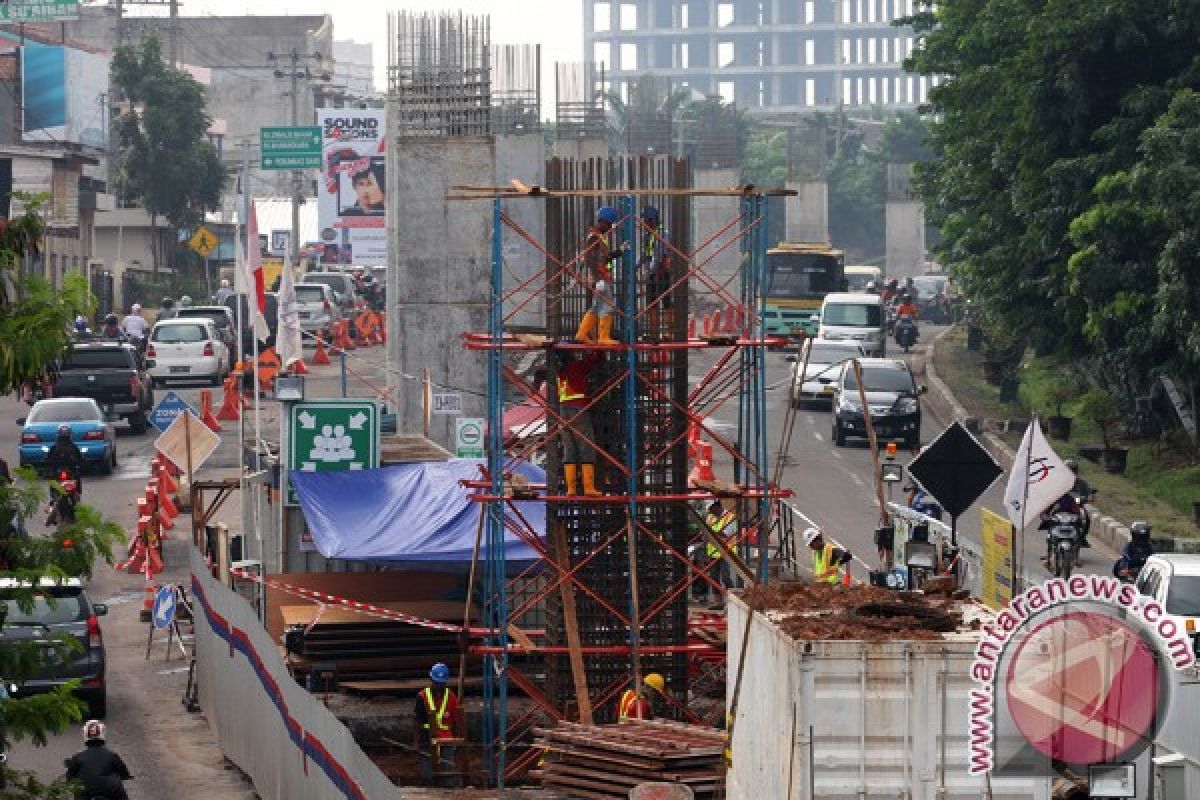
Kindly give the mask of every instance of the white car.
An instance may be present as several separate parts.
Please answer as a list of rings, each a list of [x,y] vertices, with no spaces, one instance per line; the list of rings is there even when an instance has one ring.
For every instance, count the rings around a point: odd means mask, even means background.
[[[322,283],[296,283],[295,290],[300,327],[305,333],[323,336],[327,344],[331,340],[332,326],[343,319],[343,314],[335,292],[330,286]],[[304,338],[304,345],[315,345],[315,340],[306,334]]]
[[[850,359],[866,357],[866,352],[860,343],[852,341],[837,341],[813,339],[807,357],[807,365],[805,366],[805,348],[801,348],[800,354],[788,357],[795,363],[792,373],[791,401],[794,408],[799,408],[806,402],[832,403],[842,364]],[[804,370],[803,381],[799,373],[803,366]]]
[[[229,352],[213,322],[203,318],[171,319],[156,323],[151,333],[146,353],[148,371],[156,386],[171,380],[206,380],[215,386],[219,385],[230,370]]]
[[[1189,637],[1193,639],[1193,648],[1200,651],[1200,554],[1169,553],[1152,555],[1146,561],[1136,579],[1135,586],[1141,594],[1151,597],[1160,604],[1167,613],[1181,620]]]

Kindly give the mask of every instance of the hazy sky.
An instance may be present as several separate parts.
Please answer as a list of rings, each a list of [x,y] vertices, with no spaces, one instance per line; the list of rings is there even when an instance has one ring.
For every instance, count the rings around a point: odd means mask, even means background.
[[[553,76],[552,64],[557,61],[582,61],[582,2],[578,0],[399,0],[254,0],[184,0],[182,13],[187,16],[255,14],[260,15],[304,15],[329,13],[333,17],[335,38],[373,43],[377,90],[386,88],[386,15],[393,11],[463,11],[470,14],[491,14],[492,43],[500,44],[534,42],[542,44],[543,76]]]

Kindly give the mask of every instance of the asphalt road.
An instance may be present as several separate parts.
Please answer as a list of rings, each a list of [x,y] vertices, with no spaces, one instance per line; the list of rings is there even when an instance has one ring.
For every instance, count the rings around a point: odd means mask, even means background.
[[[844,447],[836,447],[831,441],[831,410],[811,405],[798,411],[780,483],[796,494],[790,503],[863,561],[875,566],[877,559],[872,535],[879,516],[874,479],[874,468],[869,446],[865,440],[849,439]],[[784,353],[769,353],[767,364],[767,422],[772,470],[782,442],[792,367]],[[1008,476],[1006,471],[958,521],[958,534],[963,541],[979,544],[980,508],[1002,513],[1004,489]],[[1034,524],[1026,529],[1023,567],[1032,580],[1048,574],[1041,560],[1045,544]],[[1107,573],[1118,554],[1101,545],[1083,551],[1082,573]],[[732,439],[736,433],[736,402],[730,402],[711,417],[718,431]],[[949,421],[935,418],[927,404],[923,404],[922,444],[929,444],[943,431]],[[889,349],[889,357],[903,357],[912,365],[918,384],[924,383],[924,352],[907,356]],[[709,356],[696,357],[691,370],[693,382],[702,376]],[[730,477],[728,459],[714,458],[718,477]],[[922,343],[931,342],[941,328],[921,326]],[[907,466],[914,454],[901,449],[896,461]],[[852,571],[857,578],[866,578],[866,568],[857,563]],[[894,499],[903,503],[903,492],[897,486]]]

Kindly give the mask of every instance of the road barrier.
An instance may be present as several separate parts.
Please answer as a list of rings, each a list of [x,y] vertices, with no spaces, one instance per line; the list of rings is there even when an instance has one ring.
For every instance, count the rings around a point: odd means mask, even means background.
[[[196,603],[195,637],[196,669],[200,704],[224,754],[253,780],[257,795],[267,800],[400,800],[403,795],[358,746],[349,730],[315,697],[298,685],[288,672],[277,647],[246,601],[213,578],[197,549],[190,550],[191,587]]]

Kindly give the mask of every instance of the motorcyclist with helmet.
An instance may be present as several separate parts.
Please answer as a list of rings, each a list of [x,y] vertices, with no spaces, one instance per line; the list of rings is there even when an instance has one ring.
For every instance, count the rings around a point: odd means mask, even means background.
[[[164,297],[161,302],[161,309],[157,316],[157,320],[161,321],[173,318],[177,315],[177,311],[175,307],[175,303],[173,299],[169,297]]]
[[[106,726],[102,721],[92,719],[86,722],[83,727],[84,749],[64,761],[67,778],[81,782],[84,788],[75,794],[76,800],[95,800],[100,797],[109,800],[129,800],[122,781],[131,780],[133,776],[120,756],[105,746]]]
[[[123,338],[124,332],[115,313],[108,313],[105,317],[101,332],[102,337],[108,339],[119,339]]]
[[[79,482],[83,471],[84,463],[81,451],[73,441],[72,430],[69,425],[63,424],[58,429],[55,442],[48,451],[46,459],[46,466],[55,476],[61,471],[67,471],[72,478]]]
[[[1134,521],[1130,527],[1131,541],[1125,545],[1119,557],[1113,565],[1113,575],[1125,582],[1132,583],[1136,578],[1142,567],[1154,551],[1150,540],[1151,532],[1151,526],[1143,521]]]

